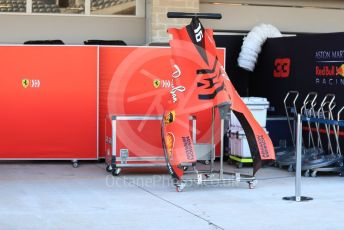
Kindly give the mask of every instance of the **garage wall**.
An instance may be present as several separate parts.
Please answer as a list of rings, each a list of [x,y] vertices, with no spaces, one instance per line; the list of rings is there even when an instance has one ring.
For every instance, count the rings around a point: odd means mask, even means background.
[[[179,27],[183,26],[191,21],[187,19],[175,19],[167,18],[167,12],[175,11],[178,12],[199,12],[199,0],[146,0],[146,14],[147,18],[146,25],[146,30],[147,42],[167,42],[170,38],[167,32],[167,29],[173,27]]]
[[[108,17],[86,16],[70,16],[48,15],[10,15],[0,15],[0,43],[20,44],[27,40],[56,39],[61,39],[67,44],[82,44],[84,40],[93,39],[119,39],[124,41],[131,45],[141,45],[145,43],[145,18],[125,17]]]
[[[222,13],[224,19],[220,20],[204,20],[206,26],[224,30],[250,30],[256,25],[262,23],[269,23],[274,25],[283,32],[335,32],[344,31],[343,23],[344,19],[344,1],[322,1],[322,4],[317,1],[297,1],[287,2],[290,4],[286,4],[287,1],[265,1],[265,5],[246,5],[242,3],[243,1],[238,0],[236,1],[226,1],[223,3],[214,4],[201,2],[200,7],[200,12],[207,12]],[[274,5],[266,5],[270,3]],[[278,4],[283,6],[275,6]],[[291,5],[295,7],[287,7]]]

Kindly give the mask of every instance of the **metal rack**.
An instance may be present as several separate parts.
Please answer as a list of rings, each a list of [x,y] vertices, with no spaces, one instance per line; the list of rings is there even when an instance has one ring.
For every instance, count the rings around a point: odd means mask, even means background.
[[[196,117],[192,116],[189,118],[192,122],[192,137],[197,157],[198,163],[202,163],[207,169],[198,170],[195,165],[192,169],[185,168],[185,174],[181,181],[175,181],[176,190],[180,192],[184,189],[186,185],[194,184],[201,185],[207,185],[236,184],[240,182],[247,182],[250,189],[254,188],[257,183],[257,181],[254,176],[241,174],[234,172],[225,172],[223,167],[224,161],[223,157],[224,151],[223,152],[224,122],[227,112],[224,108],[218,107],[221,114],[221,145],[220,164],[219,169],[216,169],[215,164],[215,142],[214,138],[215,128],[215,108],[212,109],[211,138],[211,144],[202,144],[196,142]],[[107,118],[111,123],[111,137],[106,134],[106,144],[111,147],[107,152],[106,157],[107,171],[112,173],[112,175],[117,176],[121,173],[121,168],[136,168],[140,167],[150,168],[157,167],[166,168],[165,157],[158,157],[154,156],[150,157],[130,157],[127,151],[117,151],[117,145],[116,141],[118,121],[162,121],[163,116],[152,116],[142,115],[138,116],[122,115],[112,115]],[[147,163],[147,161],[153,162],[155,163]]]
[[[186,172],[182,179],[178,181],[175,181],[176,191],[181,192],[188,185],[194,184],[199,185],[213,185],[236,184],[243,182],[248,183],[250,189],[254,189],[258,181],[257,181],[255,177],[250,175],[242,174],[235,172],[225,172],[223,167],[224,161],[223,157],[224,153],[223,145],[224,131],[224,122],[228,113],[228,105],[224,105],[226,106],[213,107],[212,110],[211,137],[212,135],[211,142],[212,149],[211,152],[210,163],[207,170],[198,170],[197,165],[193,166],[192,170]],[[215,169],[215,151],[214,134],[215,126],[214,122],[215,118],[215,109],[218,108],[220,113],[221,121],[221,127],[220,125],[221,133],[221,147],[220,158],[219,169]]]
[[[334,94],[326,94],[320,104],[318,109],[315,109],[317,96],[317,92],[309,92],[305,98],[299,113],[301,114],[308,130],[308,143],[302,139],[302,144],[301,155],[303,164],[302,168],[305,176],[311,176],[315,177],[318,171],[335,172],[342,174],[342,160],[343,158],[340,152],[339,133],[339,128],[326,123],[324,120],[330,121],[334,121],[333,110],[336,107]],[[295,127],[293,130],[291,123],[291,119],[288,112],[288,109],[294,110],[296,115],[298,112],[296,106],[296,101],[299,96],[298,91],[289,91],[284,100],[284,105],[290,131],[294,146],[290,148],[278,149],[276,156],[276,162],[281,167],[288,166],[288,171],[292,171],[295,169],[296,159],[295,136],[296,138]],[[336,151],[339,153],[335,153],[331,138],[331,133],[333,132],[336,139],[336,144],[337,146]],[[327,144],[322,142],[324,142],[320,132],[320,126],[322,125],[325,131]],[[289,97],[294,95],[291,107],[287,102]],[[314,136],[312,127],[315,128],[316,133]],[[341,111],[337,114],[339,119]],[[324,148],[326,144],[327,149]],[[313,120],[307,120],[308,118]]]
[[[163,156],[159,157],[154,156],[148,157],[130,157],[128,150],[121,149],[120,151],[117,151],[117,133],[118,121],[143,121],[162,120],[162,116],[145,116],[139,115],[141,116],[125,115],[111,115],[106,118],[109,119],[111,123],[111,130],[110,134],[107,134],[107,130],[105,130],[106,144],[111,147],[106,148],[106,154],[105,159],[107,167],[106,166],[106,171],[111,172],[113,176],[118,176],[121,172],[121,168],[146,167],[166,167],[165,159]],[[143,163],[146,162],[150,162],[153,161],[156,163]],[[132,162],[143,162],[141,163],[130,163]]]
[[[302,170],[306,170],[304,174],[306,176],[311,176],[316,178],[317,172],[337,172],[340,176],[344,176],[344,169],[343,158],[340,147],[339,135],[340,127],[344,127],[344,123],[341,119],[341,114],[344,110],[344,106],[338,111],[337,116],[337,120],[335,120],[332,112],[335,106],[334,99],[334,95],[329,94],[325,96],[331,100],[326,100],[324,99],[318,111],[318,117],[307,117],[303,116],[301,121],[307,121],[307,123],[311,123],[310,122],[318,124],[317,134],[319,135],[319,127],[322,123],[325,127],[327,142],[327,154],[319,155],[316,157],[307,160],[303,162]],[[335,139],[336,149],[332,144],[331,136],[332,130]],[[324,146],[321,140],[320,136],[318,136],[320,145]],[[324,108],[327,107],[327,110]]]
[[[344,176],[343,157],[341,153],[339,137],[341,114],[344,110],[342,107],[338,112],[336,121],[333,112],[336,106],[334,94],[326,94],[316,110],[315,108],[317,96],[317,92],[309,92],[305,98],[299,113],[302,117],[302,121],[308,126],[304,127],[308,130],[308,141],[301,139],[301,149],[302,169],[306,177],[311,176],[316,178],[317,172],[338,172],[340,176]],[[277,151],[276,163],[280,166],[289,166],[288,170],[292,172],[295,168],[296,162],[296,154],[295,141],[296,133],[291,124],[291,119],[288,113],[288,109],[293,109],[297,114],[296,105],[296,101],[298,97],[298,92],[294,91],[289,91],[284,101],[284,105],[286,112],[289,127],[293,142],[294,147],[284,149]],[[291,95],[295,95],[293,98],[292,106],[288,106],[287,100]],[[322,137],[320,131],[323,131],[326,135]],[[317,131],[314,136],[313,130]],[[335,139],[332,139],[332,133]]]
[[[295,164],[296,159],[295,155],[296,137],[295,117],[297,113],[297,108],[296,103],[299,97],[299,92],[297,91],[289,91],[286,95],[283,102],[286,116],[293,146],[291,147],[287,147],[276,149],[276,161],[279,167],[283,167],[286,166],[288,167],[288,171],[292,171]]]
[[[106,145],[108,145],[105,159],[107,165],[106,170],[116,176],[120,174],[122,168],[166,168],[166,163],[165,158],[161,152],[161,156],[132,157],[130,157],[128,149],[123,149],[117,150],[117,129],[119,121],[162,121],[163,116],[159,115],[112,115],[107,118],[111,123],[111,134],[107,134],[107,130],[105,130],[106,141]],[[208,144],[201,144],[196,142],[196,117],[190,115],[189,119],[192,123],[192,137],[194,146],[197,152],[197,160],[203,162],[207,165],[210,161],[210,154],[212,150],[211,146]],[[155,162],[153,163],[146,163],[148,162]]]

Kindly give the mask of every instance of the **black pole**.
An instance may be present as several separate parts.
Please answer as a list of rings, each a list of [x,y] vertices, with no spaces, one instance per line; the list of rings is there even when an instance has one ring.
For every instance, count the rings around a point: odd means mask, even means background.
[[[168,18],[194,18],[194,17],[206,19],[221,19],[222,17],[222,15],[218,13],[194,13],[176,12],[168,12],[167,15]]]

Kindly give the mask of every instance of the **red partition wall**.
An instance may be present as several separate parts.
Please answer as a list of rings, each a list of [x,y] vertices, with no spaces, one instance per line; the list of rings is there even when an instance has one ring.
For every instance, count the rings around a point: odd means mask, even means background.
[[[99,55],[100,79],[100,104],[99,111],[100,127],[99,134],[100,152],[100,157],[105,157],[105,119],[107,114],[116,115],[161,115],[164,111],[164,103],[171,99],[169,92],[172,69],[171,50],[167,47],[100,47]],[[137,151],[142,148],[155,146],[154,153],[160,152],[161,157],[163,154],[161,144],[161,132],[160,127],[150,128],[146,129],[150,124],[143,122],[135,123],[118,128],[120,133],[124,133],[129,140],[121,139],[129,143],[142,143],[136,146]],[[195,114],[197,118],[197,141],[201,143],[211,143],[211,109]],[[220,138],[219,119],[217,119],[216,125],[215,142],[219,143]],[[219,57],[221,62],[224,63],[224,49],[219,49]],[[218,143],[216,150],[217,154],[221,151]]]
[[[98,150],[97,142],[98,114],[97,110],[98,96],[98,71],[97,67],[98,53],[98,47],[66,46],[1,46],[0,51],[0,109],[0,159],[96,159]]]

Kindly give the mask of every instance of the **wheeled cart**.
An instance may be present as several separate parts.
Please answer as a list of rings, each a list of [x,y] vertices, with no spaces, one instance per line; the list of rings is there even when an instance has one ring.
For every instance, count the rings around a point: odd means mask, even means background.
[[[160,128],[163,117],[155,115],[108,115],[106,119],[105,133],[106,141],[105,147],[106,151],[105,161],[106,159],[106,170],[116,177],[120,174],[122,168],[166,168],[166,161],[163,153]],[[235,184],[241,182],[247,182],[250,188],[254,188],[257,183],[255,177],[238,173],[224,172],[223,165],[223,144],[224,124],[225,116],[221,116],[221,135],[220,168],[215,170],[215,143],[214,139],[215,121],[215,108],[212,113],[211,135],[212,133],[211,143],[196,143],[196,117],[190,115],[191,129],[190,130],[197,157],[197,166],[186,166],[182,168],[185,170],[185,175],[182,180],[175,182],[176,190],[179,192],[183,190],[186,185],[195,184],[209,184],[213,185],[228,184]],[[197,169],[199,165],[203,165],[200,170]]]
[[[166,163],[162,147],[161,134],[161,123],[164,116],[152,115],[110,115],[106,117],[105,142],[106,155],[105,158],[107,167],[106,170],[116,176],[120,174],[122,168],[148,168],[161,167],[166,168]],[[197,159],[201,162],[208,164],[210,160],[210,152],[212,151],[212,147],[208,144],[201,144],[196,143],[196,119],[194,116],[190,116],[191,128],[193,143],[197,152]]]
[[[213,185],[236,184],[243,182],[247,182],[250,189],[256,188],[255,187],[258,182],[254,176],[242,174],[235,172],[225,172],[223,166],[224,162],[223,158],[224,154],[224,147],[222,143],[224,143],[224,124],[227,119],[228,110],[225,105],[225,107],[216,107],[212,108],[212,127],[211,125],[212,142],[211,144],[212,148],[210,154],[210,163],[207,169],[198,170],[197,165],[192,167],[192,170],[185,171],[183,178],[178,181],[174,181],[175,186],[177,192],[181,192],[188,185],[196,184],[199,185]],[[214,136],[215,124],[215,110],[219,108],[221,121],[220,123],[221,137],[221,143],[220,160],[218,169],[215,168],[215,151]],[[197,148],[196,153],[197,155]]]
[[[106,170],[116,176],[120,174],[122,168],[145,167],[166,167],[165,159],[162,150],[161,141],[161,134],[158,132],[161,125],[162,116],[153,116],[155,115],[148,116],[140,115],[136,116],[132,115],[110,115],[106,117],[105,134],[105,148],[106,152],[105,159],[107,165]]]

